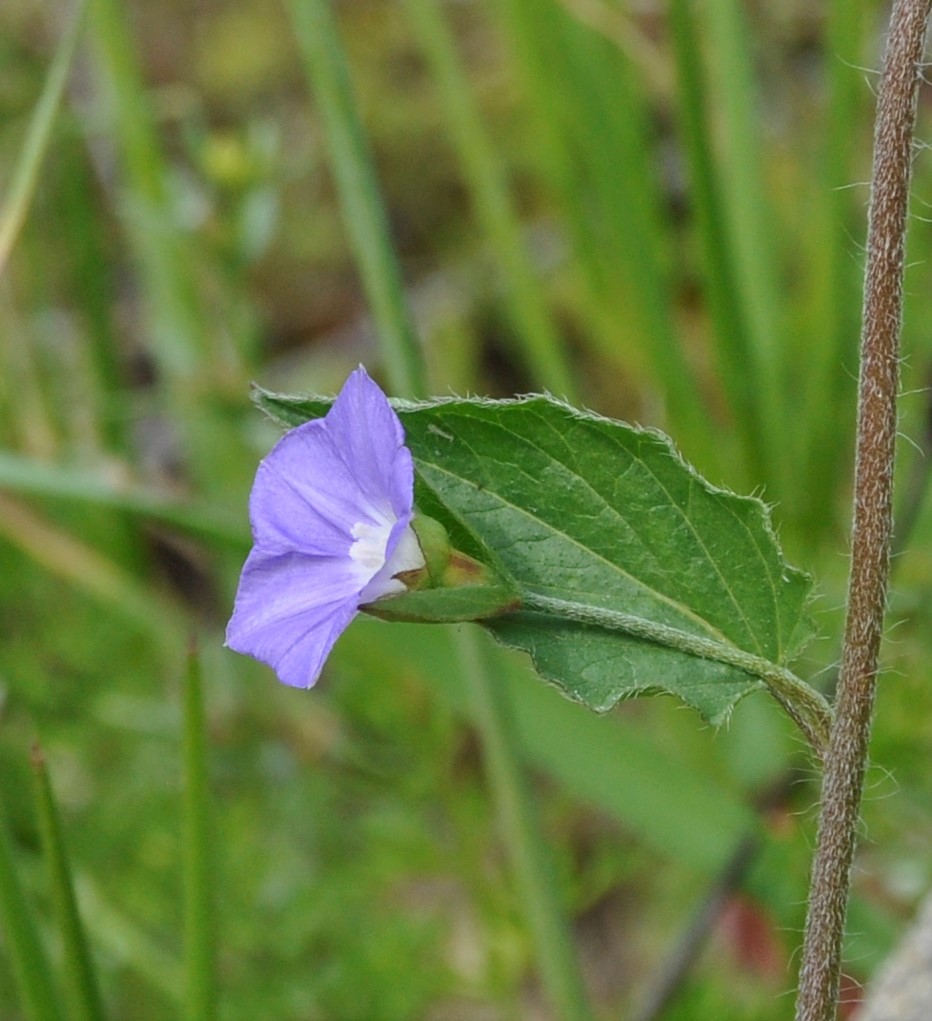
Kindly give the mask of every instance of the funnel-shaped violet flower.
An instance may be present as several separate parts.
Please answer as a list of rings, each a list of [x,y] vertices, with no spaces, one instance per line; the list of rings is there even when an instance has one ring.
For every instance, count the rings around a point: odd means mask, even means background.
[[[423,552],[411,527],[413,512],[413,466],[401,423],[381,391],[361,366],[351,374],[326,417],[303,424],[286,434],[259,465],[250,500],[250,517],[255,544],[245,563],[226,637],[226,646],[273,666],[281,681],[296,688],[313,686],[334,643],[363,605],[407,590],[397,574],[425,567]]]

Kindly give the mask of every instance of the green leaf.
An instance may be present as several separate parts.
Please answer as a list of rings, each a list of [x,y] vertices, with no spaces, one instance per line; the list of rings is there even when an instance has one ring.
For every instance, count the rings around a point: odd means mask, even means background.
[[[392,402],[403,423],[416,466],[418,506],[447,527],[453,543],[488,564],[514,587],[525,604],[520,611],[483,621],[501,643],[529,652],[540,674],[595,711],[606,711],[623,698],[656,691],[673,693],[712,722],[722,722],[739,699],[785,667],[810,635],[810,578],[784,561],[763,502],[713,487],[684,462],[665,436],[572,408],[545,395],[504,401],[450,399],[424,403]],[[325,413],[330,402],[257,392],[258,405],[290,427]],[[549,605],[573,607],[572,614],[540,609]],[[775,691],[791,712],[794,697]]]

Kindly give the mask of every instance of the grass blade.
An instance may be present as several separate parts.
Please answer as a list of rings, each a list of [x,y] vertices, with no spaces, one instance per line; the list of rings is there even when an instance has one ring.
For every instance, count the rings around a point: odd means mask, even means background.
[[[13,173],[9,194],[0,213],[0,271],[1,275],[26,217],[38,182],[40,169],[51,138],[52,130],[61,102],[80,32],[85,8],[85,0],[79,0],[70,22],[59,43],[41,96],[31,119],[25,142]]]
[[[5,935],[5,945],[12,959],[13,970],[19,987],[22,1007],[26,1021],[63,1021],[54,990],[51,972],[45,951],[40,941],[33,917],[18,878],[5,821],[0,817],[0,917]]]
[[[751,477],[760,479],[764,461],[763,430],[751,366],[747,325],[741,309],[721,195],[719,191],[707,116],[706,87],[697,43],[698,33],[691,0],[671,0],[669,11],[671,34],[678,72],[677,101],[682,142],[689,170],[691,189],[691,209],[695,218],[705,273],[706,291],[716,344],[723,391],[738,425],[737,432],[744,445],[745,460]]]
[[[603,304],[610,289],[609,276],[594,236],[588,227],[581,200],[577,170],[571,155],[566,149],[560,125],[563,103],[559,82],[551,72],[533,31],[534,20],[531,12],[518,0],[507,0],[497,8],[512,48],[525,91],[531,99],[528,112],[534,123],[533,135],[541,153],[541,170],[561,209],[572,242],[574,261],[579,272],[583,293],[582,312],[594,341],[607,345],[617,324],[611,321]]]
[[[185,260],[181,257],[168,206],[164,164],[153,116],[136,61],[134,42],[125,23],[125,12],[118,0],[91,0],[92,34],[99,57],[96,65],[108,94],[113,120],[114,135],[122,160],[127,192],[126,222],[139,259],[139,268],[153,322],[153,351],[170,381],[190,377],[195,373],[205,343],[191,281],[185,279]]]
[[[586,1004],[586,996],[573,951],[573,942],[558,902],[552,866],[535,811],[520,756],[517,732],[505,691],[500,681],[491,649],[474,629],[459,628],[456,634],[456,644],[465,683],[469,691],[475,721],[482,737],[485,767],[512,864],[512,873],[519,887],[536,947],[542,980],[558,1017],[566,1021],[587,1021],[591,1016]]]
[[[217,1015],[217,1004],[212,844],[201,661],[196,648],[192,648],[188,655],[184,692],[184,779],[183,802],[184,910],[185,1020],[190,1021],[212,1021]]]
[[[577,389],[561,338],[553,323],[543,292],[543,287],[532,266],[521,235],[521,227],[510,200],[501,168],[484,127],[442,10],[435,0],[406,0],[411,20],[433,72],[453,141],[461,163],[475,212],[505,272],[508,310],[524,349],[524,359],[534,379],[555,394],[574,401]]]
[[[103,471],[47,462],[0,450],[0,490],[10,490],[24,495],[46,497],[131,513],[217,543],[240,553],[248,549],[250,538],[247,523],[218,512],[216,508],[205,503],[176,499],[153,488],[135,484],[113,470],[114,464],[110,462]]]
[[[102,893],[87,875],[78,877],[76,893],[88,930],[92,933],[95,943],[117,962],[131,969],[170,1005],[170,1016],[175,1016],[181,1004],[184,981],[183,969],[171,950],[166,950],[161,941],[149,935],[131,916],[121,913]]]
[[[665,421],[689,454],[707,468],[719,449],[711,439],[710,422],[674,323],[669,252],[665,234],[646,107],[635,72],[615,45],[556,5],[510,0],[500,8],[518,57],[525,65],[533,105],[547,109],[554,126],[545,130],[574,240],[590,270],[592,298],[601,308],[601,350],[628,373],[637,372],[662,401]]]
[[[743,11],[736,0],[711,0],[704,5],[699,37],[707,38],[710,51],[715,53],[712,101],[720,114],[721,146],[718,168],[722,183],[722,196],[742,314],[747,324],[749,364],[753,390],[759,403],[766,478],[770,497],[785,498],[792,490],[787,481],[788,463],[783,398],[786,368],[783,357],[783,321],[777,283],[778,266],[774,254],[773,214],[765,198],[766,185],[760,151],[760,115],[754,104],[758,91],[751,61],[752,43]]]
[[[308,77],[319,107],[344,215],[376,326],[390,386],[396,393],[411,396],[425,394],[427,387],[424,365],[406,304],[400,270],[391,245],[387,218],[380,196],[377,179],[355,105],[345,57],[335,20],[327,0],[289,0],[288,6]]]
[[[181,238],[167,188],[170,172],[164,157],[153,113],[137,61],[135,44],[127,25],[127,12],[120,0],[90,0],[92,36],[98,57],[94,65],[109,102],[114,147],[124,176],[122,201],[125,226],[137,263],[148,332],[148,342],[164,387],[166,404],[181,426],[183,448],[197,479],[207,491],[225,500],[234,489],[230,480],[245,482],[246,467],[249,463],[238,431],[218,403],[205,398],[220,374],[241,372],[234,355],[214,321],[216,310],[208,310],[198,289],[197,249],[190,238]]]
[[[812,341],[808,346],[803,409],[799,417],[798,454],[805,484],[798,486],[805,526],[800,530],[814,548],[834,521],[824,510],[831,505],[849,460],[838,453],[848,448],[848,437],[855,412],[861,284],[858,259],[852,258],[855,242],[851,228],[854,197],[849,186],[855,178],[853,168],[860,138],[852,126],[863,122],[862,110],[871,97],[859,65],[863,48],[868,9],[864,0],[847,0],[830,4],[828,27],[828,106],[818,179],[822,185],[818,207],[818,221],[807,236],[811,251],[811,278],[819,285],[812,312]]]
[[[41,518],[21,503],[0,492],[0,538],[19,548],[52,574],[65,579],[137,627],[142,634],[150,635],[157,648],[164,649],[172,643],[172,630],[177,633],[181,626],[180,611],[166,599],[147,587],[106,555]]]
[[[69,1003],[69,1017],[75,1021],[102,1021],[105,1016],[95,973],[77,906],[58,814],[43,753],[36,743],[32,748],[31,761],[34,771],[37,812],[43,853],[48,866],[50,889],[62,939],[66,997]]]

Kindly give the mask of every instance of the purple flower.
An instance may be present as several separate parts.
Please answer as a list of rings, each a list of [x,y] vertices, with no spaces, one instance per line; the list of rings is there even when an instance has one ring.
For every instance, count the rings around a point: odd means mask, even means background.
[[[407,590],[397,573],[424,568],[424,557],[411,526],[413,511],[413,465],[400,422],[380,389],[361,366],[351,374],[326,417],[303,424],[286,434],[259,465],[249,503],[254,545],[244,565],[233,613],[226,632],[226,646],[273,666],[282,682],[299,688],[314,685],[335,642],[363,604]]]

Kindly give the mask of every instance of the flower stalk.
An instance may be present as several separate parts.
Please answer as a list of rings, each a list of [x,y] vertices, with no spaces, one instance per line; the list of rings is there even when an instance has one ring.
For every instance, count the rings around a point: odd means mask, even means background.
[[[895,0],[877,107],[862,330],[851,564],[844,642],[835,715],[825,761],[817,849],[814,861],[795,1021],[833,1021],[836,1015],[842,943],[876,683],[878,658],[887,592],[892,522],[892,497],[905,238],[913,136],[927,22],[932,0]]]

